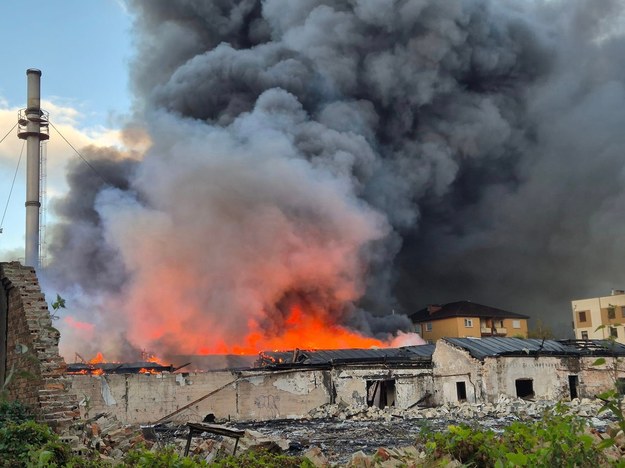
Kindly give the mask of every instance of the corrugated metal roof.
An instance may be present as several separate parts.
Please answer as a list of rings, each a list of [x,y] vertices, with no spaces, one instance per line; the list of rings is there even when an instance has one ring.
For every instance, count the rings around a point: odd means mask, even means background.
[[[444,338],[444,340],[456,346],[466,350],[474,357],[481,360],[487,357],[510,355],[534,355],[538,354],[563,355],[579,355],[580,351],[570,346],[565,345],[555,340],[529,339],[494,337],[487,337],[485,338]]]
[[[369,349],[311,350],[299,350],[296,355],[293,351],[283,352],[263,352],[260,356],[261,365],[275,364],[326,365],[353,363],[382,363],[386,362],[403,363],[430,361],[436,345],[422,345],[397,348]]]
[[[483,338],[444,338],[444,340],[456,346],[466,350],[475,358],[482,360],[486,357],[490,357],[510,355],[529,355],[533,356],[542,355],[576,356],[591,355],[603,355],[607,356],[616,355],[625,355],[625,346],[620,344],[602,340],[587,340],[583,342],[575,342],[564,340],[559,341],[555,340],[527,339],[500,337],[487,337]]]

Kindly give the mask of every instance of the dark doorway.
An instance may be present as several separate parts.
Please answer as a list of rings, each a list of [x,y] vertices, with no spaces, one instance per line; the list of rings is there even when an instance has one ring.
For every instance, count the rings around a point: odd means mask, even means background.
[[[463,402],[461,401],[466,401],[467,397],[466,390],[466,386],[465,382],[456,382],[457,395],[458,401]]]
[[[533,398],[534,396],[533,383],[533,379],[517,379],[515,383],[517,397],[526,399]]]
[[[568,380],[569,378],[570,398],[573,399],[578,398],[578,393],[577,389],[579,382],[578,376],[576,375],[569,375]]]
[[[395,406],[395,380],[373,380],[371,381],[366,381],[367,393],[367,403],[368,407],[375,406],[382,409],[388,406]]]

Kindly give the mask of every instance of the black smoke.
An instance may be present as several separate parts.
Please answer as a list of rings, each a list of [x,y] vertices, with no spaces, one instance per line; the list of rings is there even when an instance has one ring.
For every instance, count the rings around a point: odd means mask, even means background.
[[[314,290],[331,295],[332,303],[349,302],[344,320],[374,333],[385,328],[380,317],[396,312],[408,313],[429,303],[467,299],[536,317],[556,327],[560,335],[570,334],[570,299],[606,294],[611,287],[625,284],[623,269],[625,174],[625,38],[622,28],[625,6],[619,1],[573,1],[297,0],[234,1],[136,0],[130,2],[135,19],[136,56],[131,70],[137,102],[136,121],[144,123],[154,142],[139,168],[116,163],[124,182],[114,191],[74,184],[61,213],[66,222],[58,232],[56,252],[65,253],[69,242],[81,246],[80,213],[88,213],[90,235],[101,240],[84,259],[57,255],[50,270],[60,279],[91,284],[101,281],[101,257],[111,258],[130,286],[142,274],[129,256],[128,231],[121,234],[114,206],[131,206],[136,220],[150,211],[145,229],[166,228],[169,237],[158,238],[165,258],[196,260],[212,248],[232,252],[237,246],[201,243],[193,259],[182,254],[178,245],[212,234],[218,243],[237,236],[240,230],[221,237],[221,228],[246,230],[237,245],[271,257],[269,237],[279,240],[280,233],[252,217],[250,210],[263,213],[302,238],[289,246],[305,249],[320,239],[315,256],[338,245],[344,262],[333,256],[334,274],[326,276],[301,271],[297,284],[285,283],[280,295],[256,297],[251,284],[232,286],[227,261],[209,254],[190,270],[210,288],[249,293],[249,303],[271,308],[289,291]],[[215,307],[235,307],[230,299],[208,294],[197,300]],[[232,264],[249,261],[236,253]],[[187,211],[187,204],[196,203],[197,212]],[[223,268],[225,279],[212,270]]]

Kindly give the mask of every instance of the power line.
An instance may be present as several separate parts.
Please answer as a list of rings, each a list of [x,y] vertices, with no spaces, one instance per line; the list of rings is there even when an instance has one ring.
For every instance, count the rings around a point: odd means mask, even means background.
[[[78,151],[65,137],[56,127],[52,122],[48,120],[49,123],[52,127],[61,137],[74,151],[93,171],[96,175],[102,179],[102,181],[109,185],[114,186],[114,185],[98,172],[98,170]]]
[[[8,197],[3,214],[2,219],[0,222],[0,233],[2,233],[5,218],[9,204],[18,171],[22,157],[23,153],[24,146],[26,142],[24,139],[21,149],[20,154],[14,175],[10,189]]]
[[[14,125],[0,141],[1,144],[11,132],[16,128],[18,124],[16,122]]]

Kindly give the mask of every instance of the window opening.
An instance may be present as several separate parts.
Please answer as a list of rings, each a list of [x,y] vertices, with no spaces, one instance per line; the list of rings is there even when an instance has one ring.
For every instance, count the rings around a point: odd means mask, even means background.
[[[576,375],[569,375],[568,379],[569,381],[570,396],[571,400],[577,398],[578,398],[578,393],[577,389],[579,382],[578,376]]]
[[[466,401],[467,399],[466,387],[466,383],[464,382],[456,382],[457,396],[459,402]]]
[[[586,331],[582,331],[581,334],[581,338],[585,340],[589,339],[588,338],[588,332]]]
[[[395,406],[395,380],[373,380],[369,381],[366,381],[367,395],[367,405],[370,407],[375,406],[382,409],[388,406]]]
[[[534,396],[533,383],[533,379],[517,379],[515,383],[517,397],[527,399],[533,398]]]

